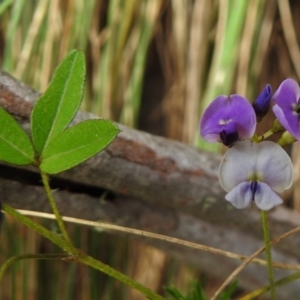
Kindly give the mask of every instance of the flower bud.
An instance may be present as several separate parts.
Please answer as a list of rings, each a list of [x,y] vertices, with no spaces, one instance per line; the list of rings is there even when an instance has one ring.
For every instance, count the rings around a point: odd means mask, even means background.
[[[297,142],[296,138],[290,133],[291,132],[285,131],[282,135],[278,142],[279,145],[283,147],[287,145],[289,145],[295,142],[296,140]]]
[[[257,121],[258,122],[260,122],[262,119],[267,113],[269,111],[270,103],[272,95],[272,89],[270,85],[268,83],[257,98],[252,105],[256,115]]]

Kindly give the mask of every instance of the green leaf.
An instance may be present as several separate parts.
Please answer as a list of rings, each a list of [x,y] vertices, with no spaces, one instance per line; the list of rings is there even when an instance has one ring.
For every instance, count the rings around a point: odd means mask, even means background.
[[[18,165],[26,165],[30,164],[34,162],[34,156],[35,156],[33,147],[29,138],[25,131],[21,127],[10,114],[5,111],[4,109],[0,108],[0,160],[10,163]]]
[[[120,131],[116,124],[107,120],[89,120],[81,123],[66,130],[53,139],[43,153],[41,160],[40,169],[44,172],[50,174],[55,174],[73,167],[98,153],[111,143]]]
[[[66,56],[57,68],[55,72],[48,88],[35,105],[31,117],[31,126],[33,142],[36,149],[40,155],[41,155],[52,139],[62,132],[69,124],[74,117],[79,108],[82,99],[85,74],[85,60],[84,55],[81,51],[75,50]]]
[[[232,299],[232,294],[233,296],[234,292],[236,292],[238,285],[238,281],[236,280],[230,284],[226,289],[226,290],[223,291],[219,297],[219,300],[228,300]]]

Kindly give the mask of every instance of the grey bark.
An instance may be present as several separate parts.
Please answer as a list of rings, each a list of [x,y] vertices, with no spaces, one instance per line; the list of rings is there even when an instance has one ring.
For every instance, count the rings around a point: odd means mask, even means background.
[[[259,211],[256,209],[236,210],[224,200],[224,192],[219,185],[217,171],[221,156],[201,151],[187,145],[126,127],[118,124],[122,131],[116,139],[108,148],[79,166],[55,176],[56,180],[66,180],[74,186],[85,184],[87,192],[81,193],[61,189],[54,192],[61,214],[90,220],[98,220],[163,234],[242,254],[249,255],[263,245]],[[43,211],[50,211],[42,187],[19,176],[21,170],[14,167],[9,179],[3,173],[0,182],[0,190],[2,201],[16,208]],[[30,113],[33,105],[39,96],[37,92],[6,74],[0,71],[0,105],[13,115],[24,128],[28,130]],[[146,241],[220,278],[225,278],[241,263],[235,260],[153,240]],[[276,237],[300,224],[300,215],[284,206],[275,208],[269,215],[272,237]],[[274,247],[274,259],[287,263],[298,263],[300,256],[300,239],[298,235],[289,238]],[[239,277],[239,282],[245,289],[252,289],[268,283],[265,268],[250,264]],[[300,292],[300,287],[295,283],[279,289],[278,297],[282,299],[294,299]],[[101,201],[95,195],[91,196],[88,190],[96,187],[100,197],[103,191],[109,191],[110,197],[105,201]],[[80,111],[75,118],[73,124],[96,116]],[[280,278],[289,272],[277,269],[275,278]],[[26,170],[37,172],[33,167],[25,167]]]

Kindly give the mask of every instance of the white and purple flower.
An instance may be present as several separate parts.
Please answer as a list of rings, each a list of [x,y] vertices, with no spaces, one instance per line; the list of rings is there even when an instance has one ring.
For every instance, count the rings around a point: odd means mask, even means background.
[[[275,93],[273,98],[274,102],[273,111],[276,116],[278,120],[286,130],[292,134],[299,142],[300,140],[299,118],[300,114],[300,88],[297,82],[292,79],[285,79],[281,84]]]
[[[259,208],[263,210],[268,210],[282,203],[282,199],[277,195],[291,186],[293,178],[293,168],[290,157],[287,154],[279,145],[269,141],[265,141],[258,144],[250,141],[241,141],[228,150],[224,156],[219,168],[219,178],[220,184],[224,190],[228,192],[225,199],[238,209],[246,208],[254,201]]]
[[[218,97],[208,106],[203,115],[200,124],[200,131],[202,138],[208,142],[221,142],[227,146],[231,146],[241,139],[251,138],[255,132],[256,124],[256,116],[253,108],[247,99],[237,94],[229,96],[222,95]]]

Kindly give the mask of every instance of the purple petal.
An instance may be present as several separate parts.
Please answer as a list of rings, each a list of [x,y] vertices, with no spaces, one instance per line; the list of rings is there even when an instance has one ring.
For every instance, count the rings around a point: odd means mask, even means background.
[[[253,109],[251,105],[248,100],[241,96],[237,95],[232,95],[228,97],[223,95],[216,98],[208,107],[205,111],[202,117],[200,124],[200,131],[201,135],[206,141],[211,142],[221,141],[220,138],[220,134],[222,131],[227,129],[226,133],[229,134],[228,129],[231,122],[235,124],[235,127],[238,134],[239,139],[250,138],[253,136],[255,130],[256,124],[256,117]]]
[[[283,109],[277,104],[276,103],[273,107],[273,111],[276,117],[285,129],[291,133],[299,142],[300,140],[299,119],[299,116],[293,110],[287,109]]]
[[[255,196],[255,202],[258,207],[262,210],[268,210],[274,207],[283,203],[282,199],[265,183],[263,182],[259,182],[257,186],[256,192],[254,198]]]
[[[225,197],[226,200],[232,203],[232,205],[238,209],[242,209],[247,207],[251,205],[252,199],[252,195],[251,186],[250,182],[242,182],[232,189]]]
[[[277,90],[274,94],[273,101],[274,99],[275,104],[277,104],[283,109],[290,109],[292,108],[292,104],[296,104],[299,98],[300,94],[300,88],[298,84],[295,80],[291,79],[287,79],[282,82]]]
[[[220,138],[222,142],[224,145],[229,147],[235,144],[239,139],[237,128],[235,123],[233,122],[229,122],[231,123],[226,124],[223,129],[220,133]]]
[[[279,121],[284,127],[287,130],[298,140],[300,140],[299,123],[298,107],[299,105],[298,101],[300,96],[300,88],[297,82],[292,79],[287,79],[283,81],[275,93],[273,98],[275,104],[273,107],[273,111]]]
[[[260,120],[266,115],[268,111],[270,106],[270,102],[272,97],[272,89],[270,85],[268,83],[266,86],[257,98],[252,105],[253,107],[258,121],[262,121]]]

